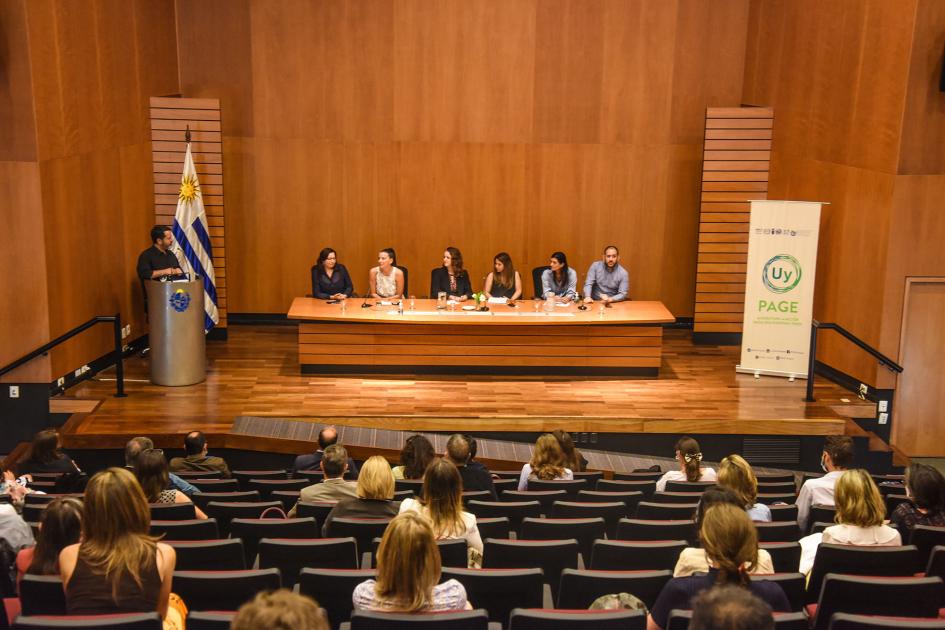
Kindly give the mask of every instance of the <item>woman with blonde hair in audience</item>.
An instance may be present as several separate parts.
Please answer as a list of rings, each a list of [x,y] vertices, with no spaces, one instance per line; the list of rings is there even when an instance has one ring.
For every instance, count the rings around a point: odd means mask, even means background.
[[[573,471],[566,467],[564,453],[558,440],[550,432],[540,436],[536,442],[531,460],[523,466],[518,483],[518,491],[527,490],[529,479],[548,480],[573,480]]]
[[[187,504],[192,503],[191,499],[181,492],[171,487],[169,481],[169,467],[162,450],[152,448],[143,450],[138,456],[135,467],[135,474],[149,503],[162,504],[170,503]],[[208,519],[207,515],[198,507],[194,506],[196,518],[201,519]]]
[[[875,483],[867,471],[860,469],[846,470],[836,483],[835,492],[836,515],[834,520],[837,524],[828,527],[821,533],[812,534],[801,539],[802,554],[800,566],[800,572],[807,574],[812,568],[819,543],[823,543],[858,546],[900,546],[902,542],[901,535],[896,529],[884,524],[885,512],[884,501]]]
[[[707,511],[716,505],[727,504],[739,507],[743,506],[742,500],[730,489],[716,485],[706,489],[703,493],[696,510],[695,518],[696,532],[700,531]],[[682,577],[698,573],[708,572],[709,568],[709,562],[704,547],[687,547],[681,552],[673,572],[674,577]],[[757,564],[749,572],[757,575],[774,573],[773,562],[769,552],[759,548]]]
[[[664,492],[668,481],[692,482],[701,481],[715,482],[717,478],[716,472],[711,468],[702,466],[702,455],[699,444],[696,440],[685,435],[677,441],[675,447],[675,457],[679,465],[679,469],[668,471],[657,481],[656,490],[660,492]]]
[[[358,476],[356,491],[357,497],[339,500],[327,516],[323,528],[323,535],[327,537],[331,522],[336,518],[391,518],[399,514],[400,502],[393,500],[395,489],[395,480],[389,464],[383,457],[377,455],[370,457],[363,465]]]
[[[475,515],[463,510],[462,499],[463,486],[461,476],[456,466],[446,458],[437,458],[428,466],[423,478],[423,497],[419,500],[408,498],[401,503],[400,513],[413,511],[417,512],[430,521],[436,540],[466,539],[467,544],[468,563],[471,568],[480,568],[482,558],[483,544],[478,528]]]
[[[393,519],[386,529],[377,552],[377,578],[366,580],[355,587],[352,597],[354,608],[407,613],[471,609],[465,589],[461,583],[454,579],[447,580],[440,585],[441,561],[433,530],[429,520],[414,512],[404,512]]]
[[[758,564],[758,541],[756,528],[743,508],[728,504],[710,506],[705,512],[699,535],[709,566],[708,573],[676,578],[672,578],[664,587],[650,611],[647,621],[647,630],[662,630],[667,627],[670,611],[674,609],[691,609],[691,601],[695,595],[714,586],[730,584],[747,589],[770,605],[775,612],[790,612],[790,605],[780,585],[769,581],[751,579],[750,574]]]
[[[755,522],[769,522],[773,519],[769,506],[756,502],[758,491],[758,482],[750,464],[743,458],[737,454],[733,454],[722,459],[718,472],[718,485],[729,488],[739,497],[749,516]]]
[[[165,628],[182,628],[187,609],[178,597],[171,594],[171,581],[176,562],[176,550],[149,535],[150,511],[144,492],[132,473],[125,469],[111,468],[93,475],[85,490],[81,542],[65,547],[59,557],[60,575],[63,581],[67,612],[71,615],[85,615],[144,612],[158,612],[163,619]]]

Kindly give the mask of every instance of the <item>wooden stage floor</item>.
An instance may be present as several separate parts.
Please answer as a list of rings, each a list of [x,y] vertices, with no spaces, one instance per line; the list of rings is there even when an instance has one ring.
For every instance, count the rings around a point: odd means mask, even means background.
[[[212,435],[228,435],[237,416],[304,418],[316,422],[406,430],[541,431],[565,426],[572,431],[605,432],[804,434],[841,433],[845,418],[864,406],[849,392],[821,378],[816,381],[817,404],[804,403],[805,382],[735,374],[739,348],[692,345],[689,331],[667,331],[664,341],[664,354],[659,378],[458,376],[315,376],[299,374],[297,331],[294,325],[230,326],[228,342],[208,342],[208,379],[202,384],[174,389],[148,384],[148,361],[135,356],[126,362],[126,399],[115,398],[113,369],[71,389],[66,397],[53,398],[53,407],[74,404],[70,399],[101,400],[94,410],[70,423],[65,432],[67,447],[119,447],[131,435],[151,435],[159,443],[196,428]]]

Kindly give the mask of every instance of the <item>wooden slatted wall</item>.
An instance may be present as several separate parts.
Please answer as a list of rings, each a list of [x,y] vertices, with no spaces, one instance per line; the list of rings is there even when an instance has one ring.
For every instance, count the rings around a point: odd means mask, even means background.
[[[742,329],[747,259],[750,205],[747,201],[767,198],[769,167],[773,122],[773,109],[758,107],[708,108],[706,113],[704,153],[697,265],[697,280],[694,325],[694,340],[713,343],[739,343]]]
[[[174,218],[186,147],[185,130],[189,124],[191,132],[192,152],[203,197],[211,240],[220,320],[217,328],[225,331],[227,326],[227,307],[225,234],[221,118],[219,100],[200,98],[151,97],[150,110],[155,213],[156,223],[171,225]]]

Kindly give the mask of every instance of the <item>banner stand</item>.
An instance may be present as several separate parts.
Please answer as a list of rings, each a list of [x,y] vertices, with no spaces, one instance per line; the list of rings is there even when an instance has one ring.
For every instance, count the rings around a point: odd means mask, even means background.
[[[751,207],[745,287],[741,357],[735,369],[737,373],[807,379],[807,374],[821,208],[822,202],[751,200]]]

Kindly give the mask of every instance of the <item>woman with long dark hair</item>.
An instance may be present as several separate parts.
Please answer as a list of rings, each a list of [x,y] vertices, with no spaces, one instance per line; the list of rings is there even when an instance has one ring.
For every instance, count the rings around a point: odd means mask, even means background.
[[[918,525],[941,527],[945,526],[945,478],[936,468],[923,464],[914,463],[907,469],[905,479],[906,493],[910,500],[899,504],[890,517],[891,524],[899,531],[903,539],[908,539],[908,534]]]
[[[433,299],[441,292],[445,292],[451,300],[460,301],[466,300],[472,292],[471,285],[468,272],[463,268],[463,258],[460,250],[454,247],[447,247],[443,255],[442,266],[435,269],[431,272],[431,285],[430,294]]]
[[[170,487],[168,464],[161,449],[146,449],[139,454],[135,468],[135,474],[149,503],[192,503],[191,499],[178,490]],[[195,506],[195,514],[198,519],[208,519],[206,515],[200,508]]]
[[[661,492],[665,490],[668,481],[686,481],[690,482],[701,481],[715,482],[717,478],[716,472],[711,468],[702,466],[703,457],[698,441],[685,435],[677,441],[675,447],[675,456],[680,469],[668,471],[657,482],[656,489]]]
[[[35,546],[21,550],[17,556],[18,580],[23,574],[44,575],[59,575],[59,554],[65,547],[79,542],[81,535],[83,507],[83,502],[75,497],[59,497],[50,502],[43,511],[40,520],[40,526]]]
[[[392,472],[395,479],[422,479],[427,467],[435,457],[435,451],[431,442],[424,435],[414,434],[406,439],[400,454],[400,465],[393,468]]]
[[[577,273],[573,268],[569,267],[566,255],[559,251],[554,253],[550,256],[549,267],[542,274],[542,289],[544,298],[553,298],[557,297],[560,301],[569,302],[577,299]]]
[[[337,262],[337,254],[334,249],[327,247],[320,251],[315,265],[311,268],[312,286],[312,296],[318,299],[343,299],[352,295],[354,291],[353,284],[347,270],[343,264]]]
[[[758,563],[758,538],[756,529],[743,507],[724,503],[707,508],[698,534],[709,566],[708,573],[671,579],[664,587],[650,611],[647,621],[647,630],[662,630],[667,627],[670,613],[673,609],[691,609],[691,599],[700,592],[718,585],[732,585],[747,589],[767,603],[777,612],[790,612],[790,605],[780,585],[769,581],[751,579],[750,575]]]
[[[483,291],[488,298],[494,297],[505,298],[511,301],[517,300],[522,294],[522,282],[520,274],[515,268],[509,254],[505,252],[500,252],[494,257],[493,270],[486,277]]]
[[[36,434],[25,458],[16,464],[17,476],[36,472],[43,473],[51,473],[58,472],[65,473],[81,471],[70,457],[61,451],[61,440],[57,430],[51,428],[40,431]]]

